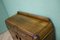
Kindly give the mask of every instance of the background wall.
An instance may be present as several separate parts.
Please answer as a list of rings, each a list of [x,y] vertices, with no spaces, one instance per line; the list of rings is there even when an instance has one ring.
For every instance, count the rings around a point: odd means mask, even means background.
[[[59,4],[60,0],[32,0],[34,1],[30,0],[3,0],[3,2],[6,8],[9,15],[10,16],[14,15],[14,13],[15,15],[17,11],[23,11],[28,12],[39,15],[46,16],[52,19],[53,22],[55,26],[56,32],[56,36],[57,40],[60,40],[60,2]]]
[[[7,29],[5,24],[5,20],[8,16],[8,15],[6,11],[2,1],[0,0],[0,33],[5,32]]]

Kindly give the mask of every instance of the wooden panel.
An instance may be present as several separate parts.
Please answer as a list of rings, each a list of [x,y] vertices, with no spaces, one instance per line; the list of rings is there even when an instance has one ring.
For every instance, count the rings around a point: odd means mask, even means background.
[[[27,40],[32,40],[32,37],[28,35],[22,31],[20,30],[15,27],[11,27],[9,30],[14,40],[15,39],[21,40],[19,39],[24,40],[22,39]],[[16,39],[16,37],[17,37],[17,38]]]
[[[55,36],[54,32],[52,32],[43,40],[56,40],[55,37]]]

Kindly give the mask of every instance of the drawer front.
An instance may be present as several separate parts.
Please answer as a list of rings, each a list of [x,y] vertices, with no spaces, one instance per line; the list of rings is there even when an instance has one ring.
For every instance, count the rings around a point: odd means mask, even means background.
[[[18,28],[12,27],[11,26],[10,31],[12,36],[14,40],[18,39],[19,40],[32,40],[32,37],[31,37],[20,30],[16,29]]]
[[[52,32],[43,40],[56,40],[55,37],[55,36],[54,32]]]
[[[23,39],[17,35],[14,31],[10,30],[9,30],[13,39],[14,40],[25,40]]]

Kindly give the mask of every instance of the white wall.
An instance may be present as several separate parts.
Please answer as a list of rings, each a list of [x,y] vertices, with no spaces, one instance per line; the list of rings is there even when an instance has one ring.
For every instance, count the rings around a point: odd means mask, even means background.
[[[56,30],[56,34],[57,40],[60,40],[60,2],[59,4],[60,0],[32,0],[34,1],[30,0],[3,0],[4,3],[9,15],[10,16],[14,15],[17,11],[22,11],[29,12],[39,15],[47,16],[47,17],[51,18],[55,26]]]

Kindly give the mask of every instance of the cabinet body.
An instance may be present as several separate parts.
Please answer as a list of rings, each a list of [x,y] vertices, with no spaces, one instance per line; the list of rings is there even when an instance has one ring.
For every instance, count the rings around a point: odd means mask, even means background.
[[[49,18],[44,17],[42,16],[38,16],[31,14],[23,12],[17,12],[19,13],[7,19],[6,22],[7,27],[11,34],[13,38],[13,40],[55,40],[55,30],[53,25]]]

